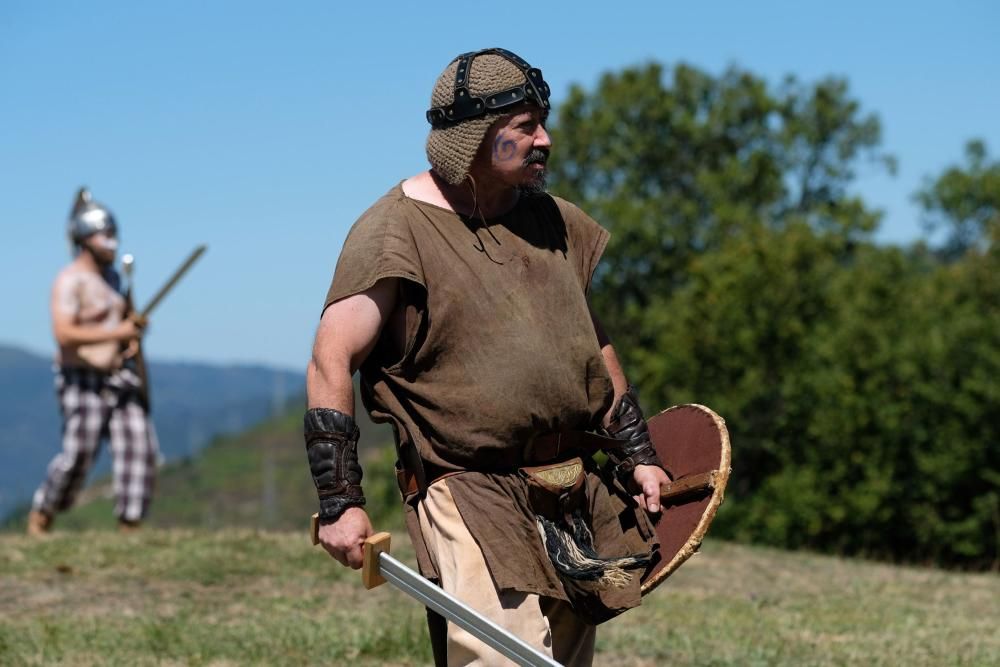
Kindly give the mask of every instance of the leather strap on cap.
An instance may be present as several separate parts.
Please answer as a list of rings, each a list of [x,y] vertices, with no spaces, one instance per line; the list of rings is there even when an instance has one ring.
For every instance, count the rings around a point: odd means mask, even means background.
[[[458,57],[453,104],[430,108],[426,113],[427,121],[436,129],[449,127],[465,120],[489,113],[495,113],[524,102],[533,103],[545,110],[550,108],[549,98],[550,88],[544,80],[540,69],[531,67],[528,63],[513,53],[504,49],[492,48],[463,54]],[[507,60],[520,69],[525,77],[525,83],[508,89],[481,96],[472,96],[468,86],[469,72],[474,58],[486,54],[496,54]]]

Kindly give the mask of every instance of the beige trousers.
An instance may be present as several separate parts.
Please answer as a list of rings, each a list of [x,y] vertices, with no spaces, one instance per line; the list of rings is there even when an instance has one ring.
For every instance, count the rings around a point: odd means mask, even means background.
[[[443,589],[521,639],[562,664],[577,667],[589,667],[593,660],[595,627],[580,620],[565,602],[537,595],[512,591],[497,591],[480,549],[464,523],[455,504],[445,478],[429,486],[425,498],[417,504],[421,529],[429,554],[440,576]],[[507,666],[516,664],[449,621],[447,633],[448,667],[470,666],[481,667]]]

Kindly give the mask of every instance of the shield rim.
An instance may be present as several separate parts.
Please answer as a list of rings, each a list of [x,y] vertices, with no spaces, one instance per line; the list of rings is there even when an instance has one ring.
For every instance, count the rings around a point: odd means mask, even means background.
[[[641,595],[645,596],[655,589],[685,562],[698,551],[707,532],[724,498],[725,491],[731,472],[731,444],[728,430],[724,419],[709,407],[695,403],[688,403],[673,406],[658,413],[656,417],[681,408],[695,408],[705,413],[712,418],[719,432],[720,438],[720,458],[718,466],[714,472],[712,496],[695,529],[681,548],[666,565],[662,567],[651,577],[641,584]]]

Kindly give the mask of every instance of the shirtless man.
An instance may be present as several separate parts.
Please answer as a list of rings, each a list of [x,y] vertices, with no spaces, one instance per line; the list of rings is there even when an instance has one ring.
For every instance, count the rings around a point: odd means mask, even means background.
[[[28,534],[37,535],[50,531],[54,515],[71,507],[85,479],[103,437],[109,438],[113,457],[113,487],[116,500],[115,511],[121,530],[135,529],[146,514],[152,493],[158,453],[156,435],[141,398],[139,377],[128,367],[127,360],[135,353],[142,332],[141,321],[127,314],[127,302],[120,292],[120,279],[113,266],[118,244],[116,223],[109,209],[91,199],[88,190],[80,190],[67,227],[75,258],[55,278],[50,304],[54,334],[57,344],[55,384],[63,420],[62,450],[49,464],[46,478],[34,495],[28,522]]]

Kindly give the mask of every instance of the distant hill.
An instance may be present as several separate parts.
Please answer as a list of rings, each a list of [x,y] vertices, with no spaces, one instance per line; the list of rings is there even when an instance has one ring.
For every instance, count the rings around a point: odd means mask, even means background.
[[[163,456],[170,462],[192,456],[219,434],[240,432],[286,408],[289,401],[301,406],[304,389],[304,373],[256,365],[216,365],[197,363],[151,361],[150,366],[155,422]],[[17,347],[0,344],[0,518],[25,501],[42,480],[47,462],[60,449],[60,421],[53,386],[52,364],[49,359]],[[96,474],[108,469],[109,456],[102,452]]]
[[[296,405],[280,416],[261,423],[243,432],[218,437],[196,455],[170,463],[160,470],[156,494],[148,523],[150,527],[222,528],[234,527],[304,530],[310,514],[316,510],[316,493],[308,471],[301,431],[302,409]],[[363,485],[368,503],[367,508],[376,526],[401,529],[401,507],[393,473],[394,453],[391,430],[388,426],[372,424],[363,413],[357,417],[362,435],[359,447],[364,469]],[[86,493],[80,505],[57,519],[56,530],[74,530],[113,527],[112,503],[106,483]],[[20,528],[23,517],[15,516],[9,527]]]

